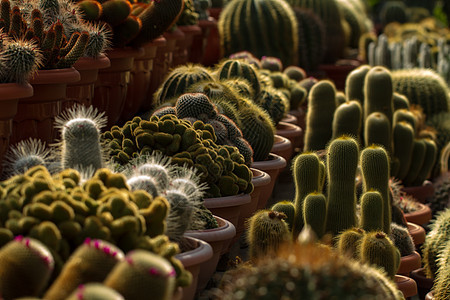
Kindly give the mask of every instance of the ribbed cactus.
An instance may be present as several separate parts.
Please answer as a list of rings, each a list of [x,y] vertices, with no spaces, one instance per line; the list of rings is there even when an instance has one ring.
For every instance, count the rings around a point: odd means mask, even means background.
[[[3,299],[12,299],[24,296],[39,296],[43,291],[47,285],[53,270],[55,262],[53,257],[49,250],[40,242],[32,238],[17,236],[14,240],[8,243],[0,249],[0,293]]]
[[[353,227],[344,231],[336,237],[337,241],[335,246],[340,255],[346,256],[358,260],[359,258],[359,250],[361,242],[366,233],[363,229],[357,227]]]
[[[336,107],[335,96],[336,92],[334,84],[330,81],[326,80],[322,80],[315,84],[314,84],[309,93],[308,104],[308,110],[306,118],[306,128],[304,142],[304,151],[314,151],[326,149],[326,146],[332,137],[332,126],[333,118]]]
[[[293,226],[295,214],[295,208],[294,203],[288,200],[284,200],[278,202],[273,205],[270,209],[286,215],[286,218],[284,219],[287,224],[290,231],[291,231]]]
[[[391,175],[401,180],[404,180],[408,173],[409,168],[411,164],[411,160],[413,152],[414,144],[414,128],[408,123],[403,121],[398,123],[394,124],[393,129],[393,137],[394,157],[398,160],[399,164],[397,170],[392,170]]]
[[[117,263],[119,263],[124,257],[124,253],[114,245],[105,241],[87,239],[84,243],[75,250],[64,265],[60,273],[47,290],[44,296],[45,299],[54,300],[62,300],[67,298],[79,285],[91,282],[102,282]]]
[[[268,56],[278,57],[282,61],[284,65],[295,65],[298,46],[297,25],[296,19],[292,9],[284,0],[236,0],[230,2],[224,9],[220,15],[218,25],[222,52],[225,57],[233,53],[246,50],[252,53],[257,57]],[[272,30],[268,30],[266,24],[273,24]]]
[[[435,279],[433,289],[433,295],[434,299],[448,299],[450,296],[450,266],[449,268],[450,262],[450,242],[447,242],[445,248],[442,252],[439,258],[439,264],[440,266]]]
[[[413,178],[411,184],[416,186],[419,185],[423,184],[424,181],[429,178],[432,170],[435,164],[438,155],[436,143],[433,140],[426,138],[422,140],[425,144],[425,156],[422,164],[419,171],[418,171],[417,175],[414,180]],[[405,182],[406,186],[407,182]]]
[[[384,203],[382,195],[378,191],[374,190],[369,190],[364,192],[360,200],[361,212],[360,227],[364,230],[368,232],[373,231],[382,231],[384,228],[384,222],[383,218],[384,212]]]
[[[175,270],[165,258],[147,251],[141,250],[135,250],[128,253],[125,258],[113,268],[104,281],[105,286],[112,288],[121,294],[125,299],[134,300],[142,299],[151,295],[152,299],[159,300],[165,300],[172,299],[175,287]]]
[[[295,239],[301,231],[304,225],[304,213],[303,211],[305,198],[311,193],[317,192],[321,191],[320,184],[320,161],[318,155],[312,152],[303,152],[295,157],[293,160],[292,169],[293,177],[295,185],[295,197],[294,201],[295,209],[295,214],[293,226],[293,236]]]
[[[364,129],[364,144],[366,147],[372,145],[377,145],[383,147],[387,151],[389,155],[392,155],[392,132],[391,125],[386,115],[382,113],[378,112],[374,112],[368,116],[365,120]]]
[[[87,107],[79,105],[68,109],[55,119],[55,123],[61,132],[61,141],[59,146],[61,153],[61,166],[63,169],[72,168],[82,171],[89,170],[96,170],[102,168],[104,164],[100,135],[102,127],[106,124],[106,119],[103,113],[99,113],[93,106]]]
[[[247,80],[250,84],[253,90],[255,98],[258,95],[261,89],[261,85],[259,77],[258,72],[253,65],[248,62],[244,60],[236,59],[229,59],[225,60],[217,66],[216,77],[220,80],[230,79],[235,78],[241,78]]]
[[[325,222],[327,211],[326,207],[327,203],[326,196],[319,192],[314,192],[309,194],[304,198],[302,211],[303,213],[303,219],[306,226],[310,226],[311,228],[319,239],[324,235],[325,231]]]
[[[336,235],[349,228],[356,226],[356,193],[355,180],[356,170],[359,160],[359,147],[357,142],[353,139],[349,137],[343,136],[332,141],[328,146],[327,167],[328,182],[327,193],[328,200],[327,205],[326,231]]]
[[[342,135],[348,135],[353,137],[359,141],[362,119],[362,107],[360,103],[356,100],[352,100],[344,103],[338,106],[335,111],[332,126],[332,140]]]
[[[391,215],[391,201],[389,191],[390,166],[388,154],[384,148],[374,145],[365,148],[361,151],[360,160],[361,170],[363,182],[363,188],[366,193],[372,190],[379,192],[382,198],[382,230],[388,234],[390,233]]]
[[[282,213],[268,210],[261,210],[253,215],[248,222],[249,226],[248,231],[249,255],[251,260],[255,261],[264,257],[264,256],[276,253],[281,245],[291,240],[291,237],[288,226],[284,220],[286,216]]]
[[[204,67],[200,65],[192,64],[188,64],[186,65],[178,66],[169,73],[160,87],[155,93],[153,97],[153,102],[158,105],[164,102],[179,96],[187,91],[187,89],[193,84],[205,80],[213,80],[212,76],[208,70]]]

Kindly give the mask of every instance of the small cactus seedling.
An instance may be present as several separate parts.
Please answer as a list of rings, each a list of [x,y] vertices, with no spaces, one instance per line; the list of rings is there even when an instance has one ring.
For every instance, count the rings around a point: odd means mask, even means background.
[[[61,153],[61,165],[62,169],[71,168],[82,170],[89,168],[99,169],[104,166],[104,154],[101,146],[100,131],[106,122],[106,118],[103,112],[99,113],[96,108],[79,105],[67,110],[55,119],[55,126],[59,128],[61,133],[61,141],[59,145]]]

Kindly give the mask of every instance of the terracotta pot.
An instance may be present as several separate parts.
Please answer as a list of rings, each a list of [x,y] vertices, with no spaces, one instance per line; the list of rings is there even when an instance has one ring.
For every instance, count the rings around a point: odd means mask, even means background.
[[[236,230],[236,235],[231,244],[234,244],[240,237],[245,230],[245,223],[248,218],[252,216],[257,209],[258,204],[260,195],[262,190],[264,186],[269,185],[271,181],[270,175],[263,171],[253,168],[249,168],[252,172],[253,176],[252,181],[254,188],[251,194],[250,193],[251,200],[250,202],[242,206],[238,221],[238,224]]]
[[[404,215],[407,221],[418,225],[422,225],[426,224],[431,220],[432,216],[432,212],[429,206],[421,203],[417,203],[419,207],[419,209],[413,212],[405,213]]]
[[[126,47],[122,48],[117,48],[110,50],[106,53],[111,62],[110,67],[99,70],[98,78],[95,83],[94,98],[92,102],[94,107],[101,111],[104,111],[108,119],[107,122],[107,128],[110,128],[118,122],[125,104],[128,86],[130,82],[131,71],[135,58],[143,55],[144,51],[143,48],[137,48]]]
[[[191,285],[187,287],[183,287],[183,300],[190,300],[194,299],[197,288],[201,266],[213,257],[213,250],[211,246],[206,242],[196,238],[190,237],[185,238],[197,246],[194,249],[180,253],[175,256],[183,265],[192,275],[192,281]]]
[[[400,275],[395,275],[394,283],[395,282],[397,286],[397,287],[403,294],[405,298],[408,298],[417,295],[417,286],[416,282],[412,279],[408,277]]]
[[[274,144],[270,152],[278,155],[282,157],[288,162],[290,161],[294,153],[294,149],[292,145],[292,142],[287,138],[276,134],[275,137]],[[281,172],[283,171],[287,168],[286,167],[279,171]]]
[[[270,176],[271,180],[270,184],[264,186],[261,191],[258,203],[257,209],[259,210],[265,208],[268,202],[268,201],[272,194],[274,187],[276,181],[281,170],[287,165],[286,160],[282,157],[271,152],[267,160],[254,162],[252,163],[251,167],[265,172]]]
[[[199,20],[198,25],[201,29],[201,34],[193,36],[193,41],[189,58],[189,61],[195,63],[201,63],[203,59],[205,51],[205,47],[206,47],[211,30],[211,28],[217,27],[217,20],[211,17],[206,20]]]
[[[281,121],[281,122],[288,123],[292,124],[297,125],[298,123],[297,117],[295,115],[288,113]]]
[[[179,46],[178,52],[174,56],[174,66],[185,64],[188,62],[192,51],[191,51],[195,36],[201,36],[202,30],[199,25],[186,25],[177,27],[184,33],[185,37],[183,40],[178,40],[177,42]]]
[[[229,221],[217,216],[214,216],[219,226],[218,228],[204,230],[190,231],[185,232],[185,236],[193,237],[201,240],[207,242],[211,246],[213,251],[213,255],[210,259],[201,264],[197,287],[197,293],[198,293],[204,290],[215,271],[225,244],[229,243],[236,234],[236,229],[233,224]]]
[[[201,62],[204,66],[213,66],[218,63],[222,56],[220,44],[220,39],[217,22],[212,24],[211,24],[209,36],[205,47],[204,52],[203,58]],[[211,17],[217,20],[222,8],[211,8],[207,10],[209,11]]]
[[[92,101],[94,97],[94,85],[98,77],[99,69],[103,69],[110,66],[110,61],[107,56],[102,54],[98,58],[84,57],[77,60],[73,67],[80,73],[80,81],[73,83],[69,83],[67,86],[66,93],[67,95],[65,100],[62,105],[62,109],[64,110],[71,107],[75,104],[80,104],[88,107],[92,105]]]
[[[144,51],[143,55],[134,59],[133,66],[130,75],[130,81],[127,92],[125,103],[120,118],[120,123],[124,123],[134,117],[142,105],[147,100],[152,74],[154,60],[157,54],[157,48],[166,45],[166,39],[162,36],[157,38],[151,42],[146,44],[142,47]]]
[[[153,70],[149,87],[146,101],[143,102],[140,108],[141,111],[149,111],[152,107],[153,99],[153,95],[163,81],[170,68],[172,67],[173,59],[173,54],[176,48],[176,39],[171,35],[167,33],[162,34],[166,40],[165,44],[157,47],[155,60],[154,58],[153,63]]]
[[[426,233],[424,228],[419,225],[409,222],[407,222],[408,228],[408,230],[413,239],[414,243],[416,246],[417,249],[420,245],[422,245],[425,240]]]
[[[426,300],[435,300],[435,296],[434,298],[433,293],[431,290],[430,292],[426,294],[425,299]]]
[[[10,138],[12,131],[13,123],[12,121],[17,113],[17,109],[19,100],[20,99],[33,96],[33,87],[28,83],[21,84],[15,83],[2,83],[0,86],[0,162],[3,162],[3,158],[9,147],[10,143]],[[2,164],[0,163],[0,175],[2,168]]]
[[[173,52],[173,58],[171,63],[170,68],[173,68],[179,65],[186,58],[187,58],[185,51],[187,51],[187,44],[186,36],[183,31],[178,27],[180,26],[176,26],[173,30],[167,31],[164,33],[164,37],[169,40],[170,39],[174,39],[176,40],[175,44],[175,48]]]
[[[420,254],[416,251],[415,251],[411,254],[406,256],[402,256],[400,261],[400,265],[397,274],[407,276],[414,270],[415,270],[421,267],[421,258]]]
[[[54,120],[62,111],[62,104],[66,97],[66,88],[68,83],[73,83],[80,80],[80,74],[75,68],[71,68],[44,70],[39,70],[33,78],[29,81],[32,86],[34,91],[33,96],[20,99],[17,108],[17,113],[13,121],[13,128],[10,143],[13,144],[28,138],[37,138],[48,144],[54,142],[57,137],[58,133],[54,128]]]
[[[419,268],[417,269],[412,271],[410,275],[410,277],[416,281],[418,289],[419,298],[422,300],[426,299],[426,294],[430,292],[433,286],[434,280],[430,278],[427,278],[424,271],[424,268]]]
[[[222,7],[210,7],[212,8],[208,8],[208,12],[210,16],[211,17],[217,20],[218,20],[223,9]]]
[[[325,73],[325,77],[329,79],[334,82],[336,89],[342,91],[345,89],[345,82],[348,74],[360,65],[362,65],[360,61],[352,59],[344,59],[338,61],[334,64],[323,64],[319,65],[319,71],[323,72]]]
[[[403,191],[407,194],[412,196],[418,201],[425,204],[428,203],[428,199],[432,198],[434,195],[434,187],[432,183],[427,180],[420,186],[403,187],[402,191]]]
[[[276,134],[287,138],[291,141],[292,144],[294,149],[302,149],[303,147],[303,130],[297,125],[289,123],[283,122],[279,122],[276,127]]]

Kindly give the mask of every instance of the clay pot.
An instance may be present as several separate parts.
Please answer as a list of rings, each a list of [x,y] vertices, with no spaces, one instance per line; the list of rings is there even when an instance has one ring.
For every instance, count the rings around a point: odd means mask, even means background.
[[[413,239],[416,248],[418,248],[424,243],[426,235],[425,229],[419,225],[409,222],[407,222],[408,228],[408,230]]]
[[[201,36],[202,30],[199,25],[185,25],[177,27],[184,33],[185,37],[183,40],[178,40],[177,43],[179,47],[178,52],[174,56],[174,66],[182,65],[187,63],[191,54],[191,50],[195,36]]]
[[[184,58],[187,58],[185,51],[187,51],[186,38],[186,36],[182,30],[177,26],[172,30],[164,32],[164,36],[167,40],[172,39],[176,40],[175,44],[175,48],[173,52],[173,56],[170,67],[168,68],[173,68],[177,66],[182,62]]]
[[[395,277],[394,281],[397,286],[397,287],[403,294],[405,298],[408,298],[417,295],[418,291],[417,290],[417,286],[416,282],[412,279],[408,277],[400,275],[395,275]]]
[[[334,82],[336,89],[343,91],[345,88],[345,82],[348,74],[360,65],[362,65],[360,61],[352,59],[343,59],[338,61],[334,64],[323,64],[319,65],[319,71],[324,72],[324,77],[329,79]]]
[[[276,154],[282,157],[288,162],[292,158],[294,151],[294,149],[291,141],[288,138],[275,134],[274,144],[270,152]],[[282,171],[286,168],[282,168],[284,169],[280,171]]]
[[[193,41],[189,58],[189,61],[195,63],[200,63],[202,62],[209,36],[212,28],[217,27],[217,20],[211,17],[207,18],[209,19],[203,20],[199,20],[198,25],[201,29],[201,34],[193,36]]]
[[[67,85],[66,94],[67,95],[65,100],[62,104],[62,110],[64,110],[71,107],[75,104],[79,104],[83,105],[87,107],[92,105],[92,101],[94,97],[94,85],[98,77],[99,69],[103,69],[110,66],[110,60],[106,55],[102,54],[97,58],[85,57],[81,57],[73,66],[80,74],[80,81],[74,83],[70,83]]]
[[[276,181],[281,170],[287,165],[286,160],[282,157],[274,153],[270,153],[269,158],[264,161],[257,161],[252,163],[251,167],[265,172],[270,176],[271,180],[270,184],[264,186],[261,191],[257,207],[257,210],[264,209],[266,206],[268,201],[272,194],[274,187]]]
[[[21,84],[15,83],[2,83],[0,86],[0,161],[3,161],[3,158],[9,147],[10,142],[10,138],[12,131],[13,122],[12,121],[16,114],[19,100],[25,98],[33,96],[33,90],[32,86],[28,83]],[[0,174],[2,164],[0,163],[0,170]]]
[[[424,268],[419,268],[417,269],[412,271],[410,275],[410,277],[416,281],[418,289],[419,298],[422,300],[426,299],[426,295],[430,292],[433,286],[434,280],[430,278],[427,278],[425,274]]]
[[[92,103],[99,111],[104,111],[107,117],[107,128],[110,128],[118,122],[126,101],[128,87],[130,83],[131,70],[133,66],[134,59],[144,54],[143,48],[137,48],[126,47],[122,48],[117,48],[107,51],[107,55],[111,63],[110,67],[99,70],[97,81],[95,83],[94,97]]]
[[[420,186],[403,187],[402,191],[403,191],[407,194],[412,196],[418,201],[425,204],[428,203],[428,199],[432,198],[434,195],[434,188],[433,184],[429,181],[427,180]]]
[[[37,138],[48,144],[54,142],[57,137],[58,133],[54,128],[54,120],[62,111],[62,104],[66,97],[66,88],[68,83],[73,83],[80,80],[80,74],[74,67],[69,68],[44,70],[38,70],[37,74],[28,82],[32,85],[34,92],[32,97],[22,98],[18,101],[17,112],[13,120],[13,125],[10,143],[13,144],[25,139],[32,138]]]
[[[288,113],[281,121],[281,122],[288,123],[296,125],[298,125],[298,121],[296,116],[292,114]]]
[[[175,256],[183,265],[185,269],[192,273],[192,281],[191,285],[187,287],[183,287],[183,300],[190,300],[194,299],[197,288],[201,266],[213,257],[213,250],[211,246],[206,242],[196,238],[190,237],[185,238],[196,247],[191,250],[180,253]]]
[[[225,244],[227,244],[236,234],[236,230],[233,224],[229,221],[217,216],[214,216],[219,226],[218,228],[204,230],[190,231],[185,232],[185,236],[193,237],[201,240],[207,242],[211,246],[213,251],[213,255],[210,259],[201,264],[197,287],[197,294],[204,290],[215,271]]]
[[[294,149],[302,149],[303,147],[303,130],[297,125],[289,123],[283,122],[279,122],[276,127],[276,134],[287,138],[291,141],[292,144]]]
[[[222,56],[221,52],[220,43],[220,37],[217,22],[211,24],[210,31],[207,42],[205,47],[204,52],[203,58],[201,62],[204,66],[213,66],[218,63]],[[210,8],[209,10],[210,16],[216,20],[218,20],[219,15],[223,8]]]
[[[134,59],[133,66],[130,73],[130,80],[124,105],[120,118],[120,123],[124,123],[134,117],[142,105],[147,99],[151,80],[154,60],[156,57],[158,47],[164,46],[166,43],[166,39],[162,36],[142,46],[144,53],[143,55]]]
[[[398,270],[397,273],[399,275],[409,276],[409,275],[412,271],[417,269],[421,267],[421,258],[420,254],[416,251],[415,251],[411,254],[406,256],[402,256],[400,261],[400,265]]]
[[[413,212],[405,213],[404,215],[407,221],[418,225],[422,225],[426,224],[431,220],[432,216],[432,212],[429,206],[421,203],[417,203],[419,207],[419,209]]]

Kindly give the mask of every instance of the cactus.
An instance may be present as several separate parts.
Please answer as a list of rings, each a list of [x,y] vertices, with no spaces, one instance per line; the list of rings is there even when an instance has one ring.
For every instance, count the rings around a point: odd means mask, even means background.
[[[356,195],[355,180],[356,170],[359,160],[359,147],[356,141],[349,137],[343,136],[332,141],[328,147],[327,171],[328,177],[328,185],[327,192],[328,200],[327,205],[326,232],[330,232],[335,235],[346,229],[356,226]]]
[[[367,74],[371,68],[367,65],[361,65],[355,69],[350,72],[346,79],[345,86],[345,92],[348,101],[357,100],[361,105],[361,107],[364,107],[364,102],[365,98],[364,93],[364,89],[365,79]]]
[[[289,78],[294,80],[297,82],[299,82],[307,77],[306,74],[305,70],[303,68],[293,65],[289,65],[291,66],[287,66],[283,71],[283,73],[287,75]]]
[[[393,95],[394,112],[395,111],[400,109],[404,109],[408,110],[410,107],[409,101],[407,97],[403,95],[396,92],[394,92]],[[395,115],[395,112],[394,113]]]
[[[116,291],[100,283],[90,283],[83,285],[79,286],[66,300],[78,300],[80,297],[85,300],[93,300],[101,298],[106,298],[112,300],[124,300],[123,296]]]
[[[410,124],[406,122],[400,122],[393,125],[393,137],[394,145],[393,143],[394,151],[394,156],[399,162],[399,166],[397,170],[392,170],[394,171],[390,174],[401,180],[404,180],[408,173],[409,168],[411,164],[411,160],[413,151],[414,139],[414,130]]]
[[[370,232],[365,235],[362,239],[360,247],[360,258],[361,262],[370,264],[378,266],[384,269],[387,274],[390,278],[394,278],[395,275],[399,267],[400,261],[400,253],[393,243],[385,233],[381,232]]]
[[[221,49],[225,57],[236,52],[246,50],[252,53],[255,57],[270,56],[277,57],[282,61],[283,65],[295,65],[298,44],[297,23],[292,8],[283,1],[277,0],[264,0],[260,1],[250,0],[239,0],[231,2],[225,7],[219,18],[218,29],[219,29]],[[274,24],[273,30],[266,30],[266,24]]]
[[[380,14],[380,20],[383,27],[392,22],[404,23],[408,21],[407,12],[407,5],[401,1],[391,1],[384,3],[384,4],[381,9]]]
[[[374,112],[368,116],[365,120],[364,131],[364,145],[367,147],[373,145],[377,145],[383,147],[387,151],[390,156],[392,155],[392,134],[391,125],[386,115],[382,113],[378,112]]]
[[[281,60],[277,57],[267,56],[263,56],[260,61],[261,63],[261,68],[273,72],[282,72],[284,68],[283,69],[283,64]]]
[[[303,219],[306,226],[310,226],[314,232],[317,238],[321,239],[325,232],[325,221],[327,211],[326,210],[326,198],[322,193],[314,192],[309,194],[304,198],[302,211],[303,213]]]
[[[364,12],[360,11],[356,8],[356,5],[352,4],[352,1],[338,0],[339,7],[341,11],[343,17],[348,24],[350,32],[348,38],[348,47],[356,49],[359,45],[359,40],[363,32],[365,32],[364,19],[369,16],[364,16]]]
[[[48,283],[55,264],[53,257],[49,250],[40,242],[32,238],[26,238],[19,236],[12,241],[3,246],[0,251],[0,292],[3,298],[8,299],[12,299],[24,296],[38,296],[44,289]]]
[[[362,119],[362,109],[361,105],[358,101],[354,100],[343,103],[338,106],[335,111],[332,126],[332,139],[336,138],[343,135],[348,135],[354,137],[355,139],[359,139]]]
[[[93,106],[87,107],[79,105],[71,108],[64,112],[55,119],[55,126],[61,131],[61,141],[59,146],[61,153],[61,165],[63,169],[72,168],[77,169],[81,171],[91,169],[96,170],[104,167],[104,162],[100,137],[100,131],[107,121],[103,113],[99,113]]]
[[[295,207],[292,201],[285,200],[284,201],[280,201],[274,204],[270,209],[277,212],[285,214],[286,216],[285,222],[287,223],[290,232],[291,231],[292,231],[294,221],[295,213]]]
[[[253,262],[264,257],[264,256],[276,253],[280,246],[292,239],[289,231],[288,226],[284,220],[286,216],[282,213],[279,213],[275,211],[265,210],[261,210],[253,215],[248,222],[248,242],[250,247],[249,252],[250,258]]]
[[[361,242],[363,238],[366,233],[363,229],[357,227],[353,227],[344,231],[336,237],[337,242],[335,247],[340,255],[352,258],[359,261],[359,250]]]
[[[305,203],[305,198],[311,193],[318,192],[321,190],[319,186],[320,176],[320,162],[317,154],[310,152],[304,152],[294,157],[292,167],[293,178],[295,183],[295,198],[294,202],[295,206],[295,214],[292,233],[293,233],[294,240],[302,229],[305,221],[304,216],[305,212],[303,211]]]
[[[368,190],[362,195],[360,200],[361,206],[361,214],[360,227],[364,230],[368,232],[373,231],[382,231],[384,228],[384,221],[383,217],[384,213],[384,201],[382,195],[378,191],[374,190]]]
[[[49,300],[66,299],[79,285],[91,282],[99,282],[103,281],[116,264],[123,260],[124,254],[119,248],[105,241],[86,239],[84,243],[75,250],[64,265],[61,272],[45,293],[44,298]]]
[[[289,110],[289,99],[276,89],[271,87],[263,88],[256,98],[254,99],[255,103],[264,109],[270,116],[276,126],[283,118]]]
[[[241,105],[242,98],[233,86],[227,85],[226,81],[206,80],[194,84],[189,87],[186,92],[189,93],[202,93],[206,95],[212,102],[216,103],[216,101],[224,102],[228,103],[234,107],[238,109]]]
[[[425,160],[427,147],[424,140],[422,139],[414,139],[412,147],[413,147],[411,155],[411,160],[408,171],[406,175],[402,181],[405,187],[406,186],[410,186],[417,176]]]
[[[390,233],[391,215],[391,201],[389,193],[389,179],[390,175],[389,166],[389,158],[387,152],[381,147],[374,145],[362,149],[360,157],[360,160],[364,191],[367,192],[371,190],[374,190],[380,193],[382,197],[382,221],[382,230],[388,234]]]
[[[436,144],[433,140],[425,138],[423,140],[425,144],[425,157],[420,169],[418,172],[417,176],[412,180],[411,184],[415,186],[423,184],[424,181],[430,177],[431,172],[434,165],[437,160],[437,148]],[[406,186],[407,182],[405,182]]]
[[[391,223],[391,233],[389,237],[393,242],[400,252],[401,257],[413,254],[415,250],[415,247],[414,242],[407,228],[405,228],[395,223]]]
[[[450,242],[447,242],[445,248],[441,254],[439,258],[439,264],[440,266],[435,279],[433,287],[433,296],[436,299],[448,299],[450,296],[450,272],[449,268],[450,258]]]
[[[325,149],[329,141],[332,137],[332,125],[334,113],[336,109],[335,95],[336,93],[334,85],[331,81],[326,80],[322,80],[314,85],[309,93],[308,106],[308,110],[306,118],[306,128],[304,142],[304,151],[316,151]]]
[[[163,257],[158,256],[150,252],[141,250],[136,250],[127,254],[125,258],[115,266],[104,281],[105,286],[109,287],[117,291],[126,299],[135,300],[152,295],[152,299],[163,300],[171,299],[175,288],[175,270],[167,260]]]
[[[306,89],[301,86],[300,83],[293,83],[291,79],[290,90],[290,101],[289,106],[290,110],[296,110],[302,105],[303,105],[307,97],[307,93]]]
[[[252,65],[244,60],[236,59],[228,59],[219,64],[216,68],[216,76],[219,80],[223,80],[235,78],[243,78],[249,82],[254,92],[255,98],[259,94],[261,89],[261,85],[257,71]]]

